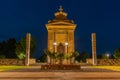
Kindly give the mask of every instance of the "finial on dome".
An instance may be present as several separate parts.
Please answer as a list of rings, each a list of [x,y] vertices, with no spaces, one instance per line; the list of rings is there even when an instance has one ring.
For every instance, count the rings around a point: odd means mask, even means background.
[[[60,6],[59,11],[62,12],[63,10],[62,6]]]
[[[64,17],[68,16],[67,15],[67,13],[63,12],[63,10],[62,6],[60,6],[59,11],[55,13],[56,18],[57,16],[61,17],[61,16],[58,15],[62,15],[62,17]]]

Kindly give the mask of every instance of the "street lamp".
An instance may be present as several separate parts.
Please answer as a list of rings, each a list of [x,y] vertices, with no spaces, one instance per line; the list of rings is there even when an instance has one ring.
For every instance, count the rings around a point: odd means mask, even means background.
[[[108,52],[106,55],[108,59],[110,55],[110,54]]]

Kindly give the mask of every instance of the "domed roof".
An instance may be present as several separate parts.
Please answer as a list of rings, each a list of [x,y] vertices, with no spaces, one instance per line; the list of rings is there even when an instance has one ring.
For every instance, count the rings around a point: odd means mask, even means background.
[[[67,13],[63,12],[63,10],[62,6],[60,6],[59,11],[55,13],[55,19],[51,20],[48,21],[48,24],[52,23],[61,22],[70,23],[74,24],[73,20],[71,20],[67,19]]]

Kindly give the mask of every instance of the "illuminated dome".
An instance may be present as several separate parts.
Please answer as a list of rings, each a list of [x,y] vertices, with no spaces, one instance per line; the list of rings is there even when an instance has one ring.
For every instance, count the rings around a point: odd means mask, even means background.
[[[62,6],[60,6],[59,11],[60,12],[56,12],[55,15],[55,19],[51,20],[48,21],[49,25],[51,23],[61,22],[72,23],[73,24],[74,23],[73,20],[71,20],[67,19],[67,13],[63,12],[63,10]]]

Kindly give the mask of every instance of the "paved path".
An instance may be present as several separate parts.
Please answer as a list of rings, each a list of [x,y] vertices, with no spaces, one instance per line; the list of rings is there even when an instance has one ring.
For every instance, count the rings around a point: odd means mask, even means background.
[[[35,80],[84,80],[82,79],[87,80],[95,80],[106,79],[110,80],[111,79],[116,80],[116,79],[120,80],[120,73],[116,72],[108,72],[110,73],[102,72],[23,72],[25,73],[21,72],[1,72],[0,75],[0,80],[4,80],[8,79],[8,80],[12,79],[11,80],[15,79],[26,80],[24,79]]]
[[[110,71],[112,70],[99,69],[95,69],[88,67],[82,67],[82,69],[77,71],[67,70],[61,71],[63,70],[54,70],[56,71],[50,70],[40,70],[39,66],[35,67],[37,66],[33,67],[29,69],[21,69],[9,71],[4,72],[0,72],[0,80],[102,80],[100,79],[105,80],[120,80],[120,72]]]

